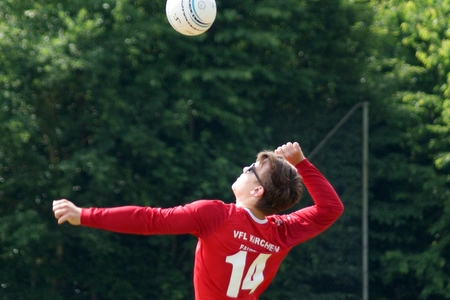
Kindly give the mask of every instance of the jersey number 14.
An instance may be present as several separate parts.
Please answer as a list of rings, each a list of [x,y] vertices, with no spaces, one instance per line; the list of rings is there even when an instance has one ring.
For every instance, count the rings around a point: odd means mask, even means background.
[[[250,294],[254,292],[259,285],[263,282],[264,278],[263,271],[265,267],[267,259],[269,258],[271,254],[259,254],[257,258],[253,261],[247,272],[244,278],[244,269],[246,264],[247,252],[245,251],[241,251],[237,253],[226,258],[226,262],[232,264],[232,271],[227,291],[227,296],[237,298],[240,289],[245,290],[250,290]]]

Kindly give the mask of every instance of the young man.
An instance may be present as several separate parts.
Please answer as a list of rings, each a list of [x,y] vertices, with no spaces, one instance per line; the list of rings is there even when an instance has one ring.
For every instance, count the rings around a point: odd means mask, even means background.
[[[198,238],[194,268],[195,300],[224,300],[235,299],[256,300],[267,287],[275,275],[282,261],[291,248],[319,234],[329,227],[343,213],[343,206],[338,196],[331,185],[323,176],[304,156],[298,143],[287,143],[273,151],[260,152],[255,163],[243,169],[243,172],[231,186],[236,198],[236,204],[226,204],[218,200],[200,200],[186,205],[169,208],[160,208],[129,206],[113,208],[79,208],[69,201],[64,199],[53,202],[53,211],[60,225],[66,221],[73,225],[79,225],[122,233],[147,234],[192,234]],[[285,215],[275,214],[289,208],[300,200],[303,189],[303,182],[316,204]]]

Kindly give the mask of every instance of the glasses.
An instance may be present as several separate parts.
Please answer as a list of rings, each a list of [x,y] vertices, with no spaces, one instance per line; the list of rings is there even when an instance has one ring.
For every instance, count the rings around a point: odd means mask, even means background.
[[[256,172],[255,167],[255,163],[252,163],[245,171],[246,173],[253,172],[253,173],[257,179],[257,180],[262,187],[263,185],[261,181],[260,178]]]

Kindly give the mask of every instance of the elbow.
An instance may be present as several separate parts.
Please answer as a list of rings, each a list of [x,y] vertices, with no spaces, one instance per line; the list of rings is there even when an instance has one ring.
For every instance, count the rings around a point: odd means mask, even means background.
[[[338,218],[343,214],[344,210],[344,206],[342,202],[340,201],[339,200],[339,204],[334,207],[334,210],[333,208],[335,215],[336,213],[336,218]]]
[[[344,211],[344,206],[342,202],[341,201],[338,209],[339,213],[339,215],[342,215]]]
[[[340,200],[339,202],[332,206],[328,206],[328,208],[327,209],[331,217],[332,215],[333,217],[333,219],[336,220],[343,214],[344,210],[344,206],[342,202]]]

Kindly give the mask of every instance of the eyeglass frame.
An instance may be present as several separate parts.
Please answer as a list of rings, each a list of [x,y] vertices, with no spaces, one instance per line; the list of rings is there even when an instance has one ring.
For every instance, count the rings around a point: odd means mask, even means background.
[[[255,167],[255,163],[252,163],[245,171],[246,173],[250,172],[254,172],[253,173],[257,179],[257,181],[258,181],[260,185],[264,187],[262,183],[260,178],[256,172]]]

